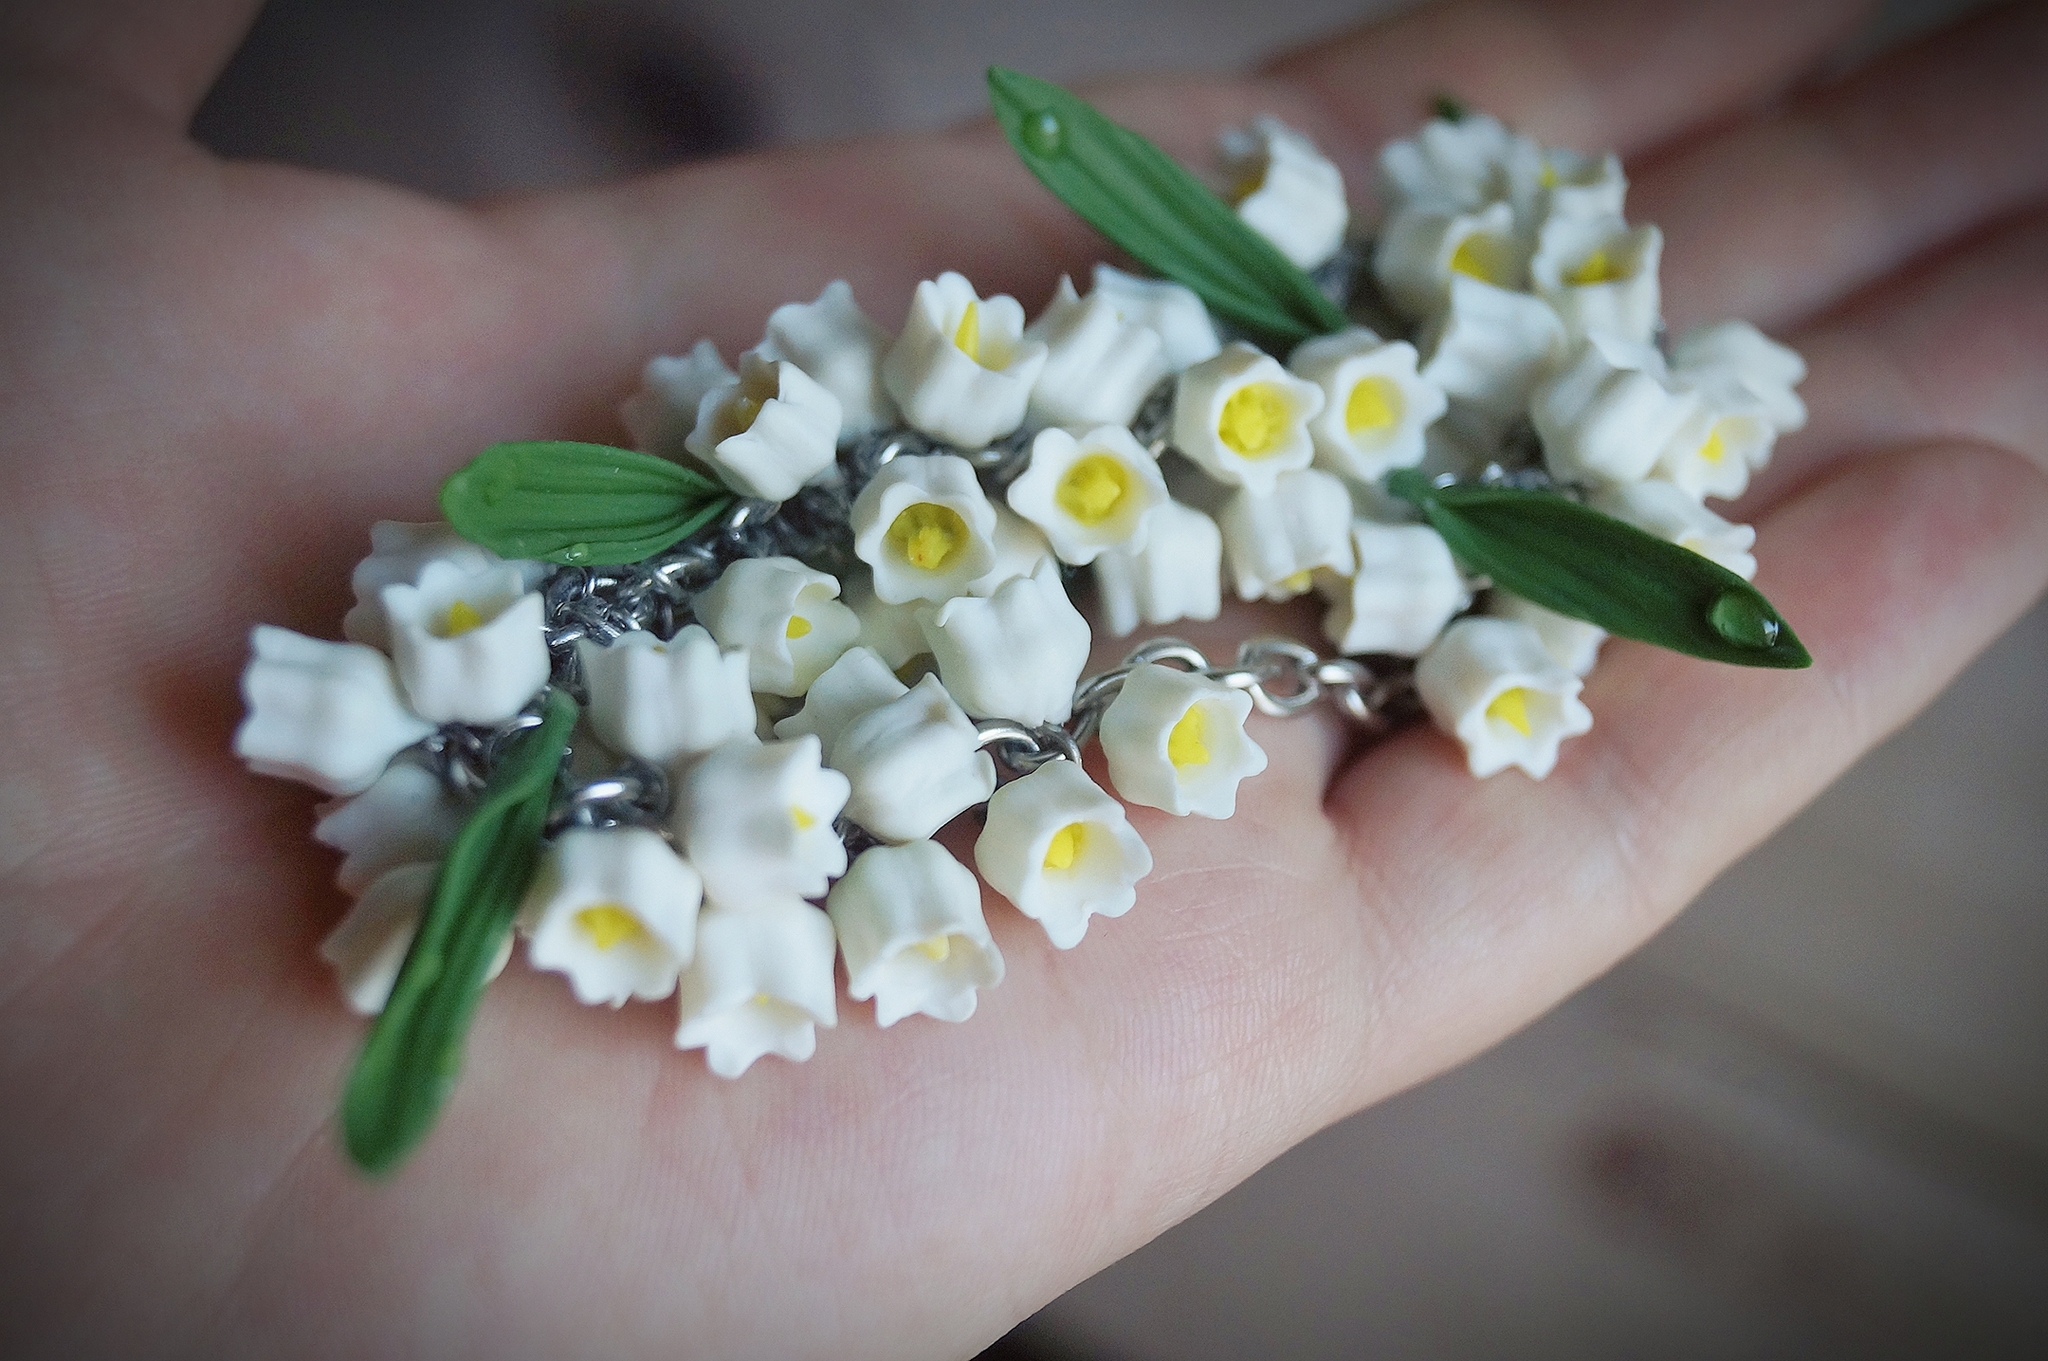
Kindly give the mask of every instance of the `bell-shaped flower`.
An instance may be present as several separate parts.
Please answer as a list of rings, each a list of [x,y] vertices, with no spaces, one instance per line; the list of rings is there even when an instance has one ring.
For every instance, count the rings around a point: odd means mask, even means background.
[[[834,742],[853,720],[909,693],[909,688],[873,649],[859,645],[845,651],[808,689],[801,710],[774,723],[774,736],[788,742],[809,733],[819,738],[829,764]]]
[[[1405,209],[1390,216],[1374,248],[1373,270],[1390,299],[1409,316],[1433,318],[1449,304],[1453,280],[1461,276],[1506,291],[1523,289],[1528,279],[1528,251],[1516,230],[1513,211],[1507,202],[1496,202],[1468,214],[1421,208]]]
[[[1468,113],[1456,119],[1438,118],[1426,123],[1415,137],[1387,143],[1379,154],[1377,184],[1380,200],[1389,213],[1411,207],[1464,213],[1509,196],[1509,168],[1516,158],[1516,145],[1525,141],[1488,114]]]
[[[920,622],[946,688],[971,715],[1011,719],[1027,725],[1065,721],[1071,712],[1073,691],[1088,657],[1092,637],[1085,619],[1069,600],[1055,564],[1045,563],[1031,576],[1012,579],[987,598],[958,597],[920,613]]]
[[[1278,475],[1308,467],[1315,451],[1307,425],[1323,408],[1321,387],[1286,372],[1277,359],[1244,342],[1233,342],[1215,357],[1189,368],[1179,376],[1175,395],[1172,444],[1216,480],[1247,487],[1257,494],[1269,494]]]
[[[1142,548],[1151,512],[1169,498],[1154,457],[1121,425],[1104,425],[1079,437],[1057,427],[1045,429],[1034,438],[1026,471],[1011,484],[1006,495],[1011,509],[1040,528],[1061,561],[1084,566],[1106,548],[1121,547],[1129,551]]]
[[[1447,400],[1441,389],[1418,375],[1415,347],[1404,341],[1384,342],[1368,329],[1356,328],[1302,342],[1290,356],[1288,367],[1302,378],[1317,383],[1324,393],[1324,407],[1309,423],[1317,466],[1347,477],[1370,482],[1392,469],[1413,466],[1423,458],[1426,428],[1446,412]]]
[[[950,271],[918,285],[903,331],[883,361],[881,379],[909,424],[939,440],[964,449],[978,449],[1021,425],[1032,388],[1046,360],[1046,346],[1023,335],[1024,313],[1020,303],[1005,294],[981,300],[966,277]]]
[[[456,563],[467,571],[480,572],[504,562],[496,554],[461,537],[448,523],[440,521],[418,523],[381,521],[371,526],[372,553],[358,563],[351,576],[355,602],[343,619],[343,638],[388,651],[391,645],[389,621],[384,612],[381,590],[391,584],[416,584],[427,565],[443,560]],[[546,562],[515,561],[529,590],[551,570]]]
[[[441,867],[435,862],[411,862],[392,867],[371,882],[341,921],[320,944],[319,952],[334,970],[347,1004],[361,1015],[375,1015],[382,1012],[414,939]],[[493,979],[503,970],[513,947],[509,930],[486,973]]]
[[[831,921],[824,912],[794,898],[781,898],[741,911],[714,902],[698,916],[696,957],[678,981],[680,1023],[674,1040],[679,1049],[704,1048],[709,1070],[726,1079],[739,1077],[761,1056],[772,1053],[798,1063],[815,1053],[817,1025],[836,1025],[835,940]]]
[[[1490,594],[1485,612],[1490,616],[1523,624],[1533,629],[1552,658],[1572,674],[1583,677],[1591,671],[1597,660],[1599,649],[1609,635],[1597,625],[1556,612],[1496,587]]]
[[[1696,500],[1711,496],[1732,499],[1746,490],[1752,470],[1768,462],[1777,434],[1767,419],[1754,408],[1730,411],[1715,408],[1700,393],[1701,403],[1692,419],[1665,444],[1651,475],[1671,481]]]
[[[1033,387],[1027,409],[1029,420],[1039,425],[1091,428],[1107,424],[1127,427],[1153,386],[1167,373],[1163,339],[1149,327],[1122,319],[1113,300],[1094,292],[1084,300],[1077,295],[1069,278],[1062,274],[1051,302],[1023,334],[1046,345],[1047,359]]]
[[[1306,593],[1318,568],[1349,576],[1354,566],[1351,499],[1342,481],[1330,473],[1307,469],[1279,476],[1269,495],[1255,495],[1245,488],[1232,495],[1219,513],[1218,522],[1235,586],[1241,600],[1285,600]]]
[[[1325,263],[1341,247],[1350,216],[1341,174],[1308,137],[1270,116],[1259,116],[1249,128],[1229,128],[1220,139],[1225,173],[1232,185],[1228,196],[1240,218],[1269,240],[1291,263],[1308,270]]]
[[[1628,184],[1617,154],[1588,155],[1560,148],[1542,148],[1533,156],[1516,159],[1509,171],[1518,216],[1533,237],[1553,218],[1586,221],[1621,218]]]
[[[1696,393],[1675,388],[1666,377],[1661,357],[1649,348],[1596,332],[1578,342],[1567,365],[1536,388],[1530,403],[1530,419],[1543,445],[1546,463],[1555,476],[1566,481],[1612,486],[1646,477],[1668,444],[1698,425],[1703,405]]]
[[[1119,803],[1101,790],[1074,761],[1054,760],[999,789],[988,802],[986,825],[975,843],[975,862],[989,885],[1041,925],[1056,948],[1069,949],[1081,942],[1090,916],[1119,917],[1135,903],[1135,884],[1152,870],[1153,858]]]
[[[1141,550],[1109,549],[1092,563],[1098,598],[1112,634],[1126,636],[1142,623],[1156,626],[1183,619],[1212,620],[1220,613],[1222,533],[1209,515],[1171,499],[1153,510],[1145,545]]]
[[[842,417],[838,399],[791,362],[766,358],[752,351],[742,355],[738,378],[707,391],[701,401],[698,419],[685,444],[688,451],[713,469],[721,481],[743,496],[781,502],[833,464]]]
[[[621,405],[620,415],[636,450],[677,461],[687,459],[687,442],[696,427],[703,398],[712,390],[737,381],[739,376],[725,363],[714,344],[707,339],[700,341],[684,356],[658,356],[648,361],[643,370],[640,388]]]
[[[1753,411],[1762,416],[1779,434],[1803,428],[1807,418],[1806,406],[1793,390],[1806,377],[1807,365],[1797,352],[1768,338],[1748,322],[1726,321],[1690,330],[1671,347],[1671,369],[1674,380],[1701,391],[1710,407],[1727,412]]]
[[[822,746],[814,735],[761,744],[736,740],[706,754],[677,774],[670,825],[687,858],[702,876],[707,898],[724,908],[740,909],[787,898],[817,897],[846,866],[845,848],[833,825],[846,803],[850,786],[845,775],[821,765]]]
[[[1050,541],[1040,528],[999,501],[991,501],[996,520],[993,536],[994,563],[990,570],[969,583],[968,594],[985,597],[1010,580],[1031,574],[1055,556]],[[919,651],[923,651],[920,635]]]
[[[1661,232],[1653,224],[1631,229],[1619,216],[1602,218],[1553,217],[1544,224],[1529,271],[1536,290],[1558,313],[1572,337],[1599,332],[1647,345],[1660,326],[1660,293],[1658,273],[1662,244]]]
[[[1250,695],[1213,680],[1151,662],[1134,668],[1102,717],[1099,732],[1112,783],[1123,799],[1180,815],[1193,813],[1219,820],[1233,815],[1238,782],[1265,769],[1268,757],[1243,729],[1253,703]]]
[[[1464,742],[1471,774],[1485,778],[1513,764],[1539,780],[1553,769],[1562,739],[1590,730],[1591,714],[1578,697],[1583,682],[1554,659],[1532,627],[1507,619],[1470,616],[1452,623],[1416,664],[1415,683],[1422,702],[1439,727]]]
[[[755,716],[750,685],[748,652],[743,648],[723,649],[703,627],[692,623],[665,642],[644,631],[629,631],[608,645],[583,639],[577,649],[589,699],[586,716],[600,739],[615,751],[663,765],[753,733]]]
[[[321,806],[314,839],[344,853],[335,880],[344,893],[361,894],[368,884],[399,863],[438,861],[464,824],[470,809],[452,795],[445,783],[425,766],[407,760],[392,762],[363,793]]]
[[[1757,534],[1752,526],[1731,522],[1704,507],[1696,497],[1675,484],[1659,479],[1651,479],[1598,491],[1588,500],[1591,507],[1711,560],[1746,580],[1753,578],[1758,565],[1751,551]]]
[[[258,626],[251,632],[252,658],[242,675],[241,690],[249,712],[234,734],[233,750],[255,772],[304,782],[330,795],[354,794],[369,788],[397,752],[431,734],[436,727],[406,706],[391,662],[382,653],[361,644],[320,641],[275,626]]]
[[[426,565],[415,584],[393,583],[380,593],[391,628],[393,660],[410,705],[422,717],[437,722],[497,724],[517,713],[549,679],[550,660],[544,634],[542,599],[528,588],[520,568],[510,563],[476,570],[444,559]]]
[[[1564,326],[1551,307],[1535,296],[1497,288],[1462,275],[1452,280],[1447,311],[1426,329],[1418,347],[1425,358],[1420,374],[1451,398],[1461,400],[1502,420],[1523,416],[1536,382],[1547,374],[1565,345]]]
[[[528,936],[528,960],[534,967],[564,973],[580,1003],[620,1006],[630,999],[657,1000],[673,992],[679,971],[691,962],[704,886],[696,870],[675,854],[661,834],[643,827],[568,828],[545,847],[520,909],[519,923]]]
[[[917,1012],[955,1023],[970,1018],[977,1007],[977,989],[997,985],[1005,969],[982,913],[980,887],[974,874],[938,844],[927,840],[865,850],[828,894],[827,907],[846,964],[849,996],[858,1001],[875,1000],[877,1023],[884,1028]]]
[[[697,597],[694,608],[699,620],[721,646],[746,649],[751,689],[785,697],[798,697],[857,638],[860,623],[852,610],[838,601],[839,583],[832,575],[812,569],[793,557],[740,558],[729,565],[713,586]]]
[[[1143,278],[1099,263],[1095,267],[1091,296],[1109,300],[1122,321],[1147,327],[1160,336],[1168,372],[1176,374],[1221,352],[1221,343],[1213,321],[1200,297],[1186,286],[1167,280]]]
[[[829,752],[833,767],[851,782],[845,815],[883,841],[906,842],[927,838],[964,810],[987,799],[995,784],[994,763],[980,748],[977,728],[935,676],[927,675],[905,693],[852,719],[838,734]]]
[[[914,598],[908,602],[892,603],[881,600],[874,592],[871,575],[864,571],[856,571],[848,580],[843,598],[859,622],[858,644],[873,650],[892,669],[901,668],[912,659],[926,653],[926,644],[915,614],[924,602]],[[996,541],[1001,542],[1001,530],[999,525]]]
[[[942,601],[964,593],[995,566],[996,513],[981,488],[970,463],[955,455],[902,456],[886,463],[856,498],[849,515],[855,554],[872,568],[874,592],[883,601],[897,605],[915,599]]]
[[[1332,587],[1332,605],[1323,622],[1326,633],[1344,654],[1380,653],[1415,657],[1433,643],[1448,622],[1470,604],[1471,595],[1441,535],[1427,525],[1383,524],[1360,519],[1351,526],[1357,571],[1347,584]]]
[[[828,283],[814,302],[785,304],[771,313],[757,353],[765,359],[790,361],[835,397],[841,406],[841,436],[856,437],[893,424],[897,418],[895,405],[881,383],[881,361],[894,339],[886,329],[868,317],[855,301],[851,287],[844,279]]]

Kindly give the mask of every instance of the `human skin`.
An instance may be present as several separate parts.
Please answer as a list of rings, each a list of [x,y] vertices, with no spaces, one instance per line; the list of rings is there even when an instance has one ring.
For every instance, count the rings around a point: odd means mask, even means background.
[[[1858,20],[1851,4],[1447,3],[1320,46],[1245,78],[1105,84],[1090,97],[1191,161],[1225,124],[1268,110],[1311,133],[1363,194],[1375,149],[1447,88],[1548,142],[1625,153],[1633,219],[1662,225],[1670,325],[1746,316],[1807,354],[1812,417],[1733,513],[1759,526],[1760,582],[1817,657],[1811,672],[1744,672],[1616,642],[1586,687],[1596,722],[1545,781],[1470,778],[1455,743],[1424,728],[1366,747],[1329,715],[1253,722],[1272,759],[1223,824],[1132,810],[1159,863],[1132,911],[1066,953],[993,898],[988,910],[1010,972],[964,1027],[910,1020],[884,1034],[852,1003],[806,1065],[767,1061],[729,1084],[671,1048],[669,1007],[579,1008],[559,978],[514,967],[488,992],[441,1126],[395,1180],[367,1182],[338,1152],[334,1101],[361,1032],[313,948],[341,911],[332,854],[308,842],[309,792],[247,775],[227,753],[249,625],[265,620],[332,637],[370,520],[429,517],[438,480],[494,439],[619,436],[610,412],[646,357],[710,335],[729,353],[753,342],[769,309],[845,276],[871,313],[893,322],[917,281],[949,267],[1030,302],[1101,254],[1102,243],[1027,176],[990,126],[742,156],[612,186],[459,207],[347,177],[213,158],[184,129],[255,6],[75,0],[0,13],[0,536],[4,789],[0,789],[0,1351],[17,1355],[958,1356],[1203,1205],[1309,1134],[1496,1042],[1608,967],[1929,698],[2048,584],[2048,83],[2048,8],[2002,7],[1824,88],[1801,79]],[[1246,610],[1198,635],[1221,648],[1275,616]]]

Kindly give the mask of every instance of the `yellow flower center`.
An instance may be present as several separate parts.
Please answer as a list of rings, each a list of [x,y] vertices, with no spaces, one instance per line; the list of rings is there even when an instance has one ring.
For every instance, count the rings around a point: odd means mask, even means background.
[[[910,565],[926,571],[942,571],[966,546],[971,536],[962,516],[951,508],[929,502],[919,502],[908,507],[896,516],[885,537]]]
[[[1225,401],[1217,427],[1218,437],[1225,446],[1241,457],[1252,459],[1264,458],[1274,453],[1289,433],[1292,404],[1280,385],[1272,382],[1253,382],[1241,386]]]
[[[950,935],[942,933],[916,943],[913,948],[933,962],[944,962],[951,952]]]
[[[604,901],[577,911],[574,917],[575,924],[587,935],[599,951],[610,951],[622,943],[636,942],[648,935],[639,918],[623,905],[614,901]]]
[[[1532,728],[1527,710],[1528,692],[1525,687],[1512,687],[1503,691],[1488,704],[1485,713],[1488,719],[1504,722],[1526,737],[1532,735]]]
[[[1082,525],[1092,527],[1102,524],[1116,511],[1130,489],[1131,473],[1120,461],[1106,454],[1093,454],[1077,460],[1059,480],[1055,492],[1055,502]]]
[[[1623,262],[1614,258],[1604,249],[1596,249],[1583,262],[1565,274],[1565,282],[1574,286],[1587,286],[1619,281],[1628,277],[1628,270]]]
[[[1234,206],[1240,204],[1262,188],[1268,173],[1269,166],[1262,161],[1252,165],[1238,176],[1227,193],[1228,201]]]
[[[799,832],[808,830],[817,825],[817,818],[800,807],[791,804],[789,811],[791,822]]]
[[[1312,570],[1304,569],[1283,577],[1275,584],[1284,589],[1300,594],[1309,590],[1313,582]]]
[[[1086,829],[1083,823],[1076,822],[1065,825],[1055,832],[1049,843],[1042,866],[1049,870],[1066,870],[1072,868],[1080,853],[1086,838]]]
[[[1451,270],[1493,285],[1509,287],[1515,274],[1513,246],[1506,239],[1488,233],[1476,232],[1463,239],[1455,249],[1450,262]]]
[[[731,434],[743,433],[751,427],[763,407],[763,402],[750,396],[742,395],[733,402],[728,413],[728,422]]]
[[[453,638],[478,628],[485,622],[480,612],[466,601],[458,599],[448,608],[441,636]]]
[[[987,367],[995,367],[984,354],[979,321],[979,301],[975,300],[967,303],[952,340],[957,348],[978,364]]]
[[[1546,162],[1543,167],[1539,177],[1541,185],[1546,188],[1554,188],[1560,181],[1560,177],[1555,167]]]
[[[1727,457],[1728,451],[1726,440],[1727,421],[1721,420],[1714,423],[1707,438],[1699,448],[1698,457],[1709,464],[1718,465]]]
[[[1166,752],[1171,763],[1178,769],[1208,764],[1212,756],[1206,743],[1208,721],[1201,703],[1190,706],[1169,732]]]
[[[1387,431],[1400,421],[1404,405],[1400,387],[1385,376],[1369,376],[1353,386],[1345,404],[1344,421],[1346,432],[1354,437]]]
[[[812,630],[812,624],[802,616],[793,614],[788,621],[785,627],[785,636],[789,639],[799,639],[808,635]]]

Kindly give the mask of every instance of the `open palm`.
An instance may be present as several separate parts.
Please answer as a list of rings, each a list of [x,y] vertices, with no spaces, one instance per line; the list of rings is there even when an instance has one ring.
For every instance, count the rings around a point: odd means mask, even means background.
[[[1306,1135],[1503,1037],[1616,960],[1942,685],[2048,582],[2048,152],[2048,9],[2008,7],[1835,86],[1763,108],[1854,25],[1853,5],[1444,4],[1290,59],[1251,79],[1104,87],[1099,103],[1192,161],[1222,125],[1267,110],[1309,130],[1360,186],[1379,142],[1410,130],[1431,91],[1449,88],[1553,144],[1618,147],[1631,159],[1631,215],[1666,231],[1665,306],[1674,326],[1743,315],[1806,351],[1813,418],[1738,510],[1760,526],[1761,581],[1819,659],[1811,673],[1745,673],[1616,643],[1586,692],[1598,722],[1545,782],[1470,779],[1454,743],[1423,729],[1365,748],[1331,716],[1253,721],[1273,761],[1225,824],[1133,812],[1159,863],[1132,912],[1066,953],[992,900],[1010,976],[965,1027],[913,1020],[882,1034],[851,1004],[805,1066],[770,1061],[728,1084],[670,1046],[671,1008],[582,1009],[557,977],[512,968],[482,1005],[463,1082],[421,1155],[391,1184],[365,1183],[339,1155],[332,1113],[360,1030],[313,951],[342,908],[302,790],[248,777],[227,755],[248,625],[261,619],[332,637],[370,520],[427,517],[440,478],[494,439],[617,435],[608,414],[645,357],[705,336],[742,348],[770,309],[844,276],[875,315],[894,320],[915,281],[949,267],[1031,302],[1103,247],[1024,173],[990,128],[767,154],[595,190],[462,209],[332,175],[217,161],[184,139],[185,121],[254,9],[244,0],[161,7],[78,1],[0,17],[0,173],[8,239],[0,254],[6,774],[0,847],[1,1339],[10,1354],[942,1354],[968,1352],[1067,1286],[1198,1208]],[[1272,627],[1248,611],[1203,638]]]

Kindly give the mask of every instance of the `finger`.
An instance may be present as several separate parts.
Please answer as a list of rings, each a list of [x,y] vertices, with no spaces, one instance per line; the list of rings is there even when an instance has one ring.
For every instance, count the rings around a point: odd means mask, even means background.
[[[162,122],[182,131],[251,24],[263,0],[192,0],[171,6],[152,0],[44,0],[0,7],[0,61],[6,69],[0,88],[25,78],[45,76],[84,84],[132,103]]]

